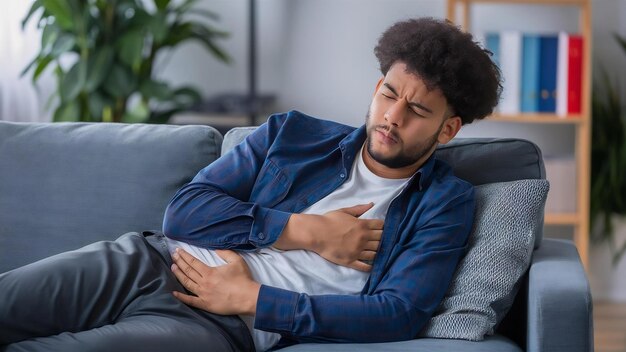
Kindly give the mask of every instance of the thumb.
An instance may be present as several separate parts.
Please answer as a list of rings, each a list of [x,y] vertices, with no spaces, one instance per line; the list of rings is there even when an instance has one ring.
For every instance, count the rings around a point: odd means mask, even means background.
[[[350,207],[343,208],[339,210],[355,217],[358,217],[370,209],[374,206],[374,202],[372,202],[365,204],[361,204]]]
[[[229,250],[215,250],[216,254],[222,259],[226,262],[229,263],[237,261],[241,259],[241,257],[235,251]]]

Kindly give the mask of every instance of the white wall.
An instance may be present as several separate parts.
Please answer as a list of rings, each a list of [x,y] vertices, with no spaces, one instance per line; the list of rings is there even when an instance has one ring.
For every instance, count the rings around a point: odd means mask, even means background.
[[[208,9],[221,15],[218,23],[213,23],[216,28],[224,30],[231,34],[227,39],[220,41],[220,44],[233,59],[233,63],[225,64],[217,60],[198,43],[192,42],[183,44],[172,53],[165,54],[158,60],[157,69],[159,76],[176,85],[191,84],[197,87],[205,97],[226,92],[247,92],[248,68],[248,17],[249,9],[247,0],[203,0],[198,2],[198,7]],[[276,91],[280,84],[284,60],[280,59],[287,34],[284,22],[289,17],[286,12],[288,0],[257,0],[257,31],[258,89],[262,92]]]
[[[445,2],[441,0],[258,0],[259,87],[261,91],[275,93],[278,97],[277,111],[297,109],[310,114],[356,126],[362,124],[379,73],[373,49],[381,32],[396,21],[412,17],[424,16],[445,17]],[[230,67],[218,63],[206,53],[191,45],[183,48],[176,53],[165,67],[164,76],[178,82],[194,82],[207,94],[231,91],[245,92],[247,79],[247,0],[216,1],[204,0],[199,3],[222,14],[222,25],[234,34],[224,45],[237,61]],[[500,5],[482,4],[472,12],[473,31],[517,29],[531,32],[578,31],[578,11],[575,7],[531,5]],[[465,127],[460,136],[475,137],[510,136],[530,139],[538,143],[546,155],[558,155],[572,151],[574,129],[555,126],[534,126],[523,124],[480,122]],[[626,0],[593,0],[594,62],[605,62],[608,68],[622,67],[626,59],[608,33],[615,31],[626,33]]]
[[[379,73],[373,52],[373,48],[380,33],[394,22],[411,17],[424,16],[444,17],[445,13],[445,0],[258,0],[258,87],[261,92],[275,93],[279,99],[276,111],[298,109],[311,114],[356,126],[362,123]],[[175,85],[190,84],[198,87],[205,96],[227,92],[247,92],[247,24],[248,0],[199,0],[198,5],[219,13],[222,17],[217,26],[231,32],[231,37],[221,43],[235,60],[230,66],[218,62],[197,43],[186,44],[159,58],[157,68],[160,77],[167,79]],[[538,31],[550,31],[564,28],[573,31],[577,29],[576,9],[563,7],[520,5],[500,6],[494,5],[481,5],[480,10],[473,12],[475,30],[513,28]],[[625,62],[623,54],[609,35],[613,30],[626,35],[626,0],[593,0],[594,58],[596,64],[601,61],[612,69],[623,66]],[[480,123],[466,128],[462,136],[500,136],[505,135],[526,136],[528,127],[509,124]],[[33,46],[38,45],[18,29],[19,21],[11,25],[12,39]],[[53,86],[53,80],[45,80],[38,100],[39,106],[43,106]],[[549,131],[549,140],[570,140],[571,132]],[[559,153],[560,143],[547,144],[539,145],[549,153]],[[16,64],[21,67],[26,65],[28,58],[19,58],[25,62]],[[10,78],[4,75],[0,80],[6,84]],[[49,119],[49,115],[42,114],[40,120]],[[11,119],[1,115],[0,119]],[[8,87],[3,93],[6,98]]]
[[[0,120],[4,120],[24,122],[45,121],[50,120],[50,113],[45,112],[43,107],[54,86],[54,82],[49,75],[40,79],[39,87],[35,88],[31,82],[31,74],[21,77],[20,74],[27,65],[37,54],[40,45],[39,34],[36,26],[36,22],[33,18],[23,30],[20,23],[30,8],[30,2],[15,1],[2,3],[3,7],[0,13]]]
[[[283,83],[279,92],[280,108],[284,110],[295,108],[307,113],[331,119],[354,126],[362,124],[376,83],[380,75],[377,62],[373,53],[373,49],[379,36],[388,26],[401,19],[420,16],[431,16],[440,17],[444,15],[444,8],[441,1],[377,0],[296,0],[291,2],[288,35],[285,47],[285,57],[283,77]]]

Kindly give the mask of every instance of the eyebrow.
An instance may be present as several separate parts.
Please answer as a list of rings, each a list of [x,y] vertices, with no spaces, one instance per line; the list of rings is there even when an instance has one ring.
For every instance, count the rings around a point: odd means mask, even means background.
[[[420,109],[432,114],[433,113],[432,110],[428,108],[421,104],[414,102],[409,102],[409,105],[414,106]],[[384,83],[384,86],[388,88],[395,96],[399,96],[399,95],[395,89],[389,84],[388,83]]]

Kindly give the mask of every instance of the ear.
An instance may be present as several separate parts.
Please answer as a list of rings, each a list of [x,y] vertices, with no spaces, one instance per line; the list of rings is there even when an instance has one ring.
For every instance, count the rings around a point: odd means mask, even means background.
[[[377,82],[375,90],[373,95],[375,95],[376,94],[383,83],[384,81],[384,76],[380,77],[382,78],[379,78],[378,82]]]
[[[453,116],[446,119],[443,123],[444,124],[439,134],[438,139],[438,144],[445,144],[454,138],[461,128],[462,124],[462,119],[458,116]]]

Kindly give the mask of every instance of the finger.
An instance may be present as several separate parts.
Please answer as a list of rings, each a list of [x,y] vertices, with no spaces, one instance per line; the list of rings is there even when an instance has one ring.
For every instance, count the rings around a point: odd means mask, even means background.
[[[189,295],[175,291],[174,290],[173,294],[175,297],[187,305],[197,308],[198,308],[202,309],[205,302],[196,296]]]
[[[357,270],[364,272],[370,272],[372,268],[372,265],[367,264],[357,260],[348,266],[350,267]]]
[[[355,205],[355,206],[338,209],[338,210],[353,216],[358,217],[373,207],[374,203],[370,202],[371,203],[363,204]]]
[[[383,230],[370,230],[367,234],[366,239],[370,241],[380,241],[382,237]]]
[[[243,259],[242,258],[242,257],[234,251],[230,250],[215,250],[216,254],[222,259],[226,262],[229,263],[235,262]]]
[[[372,261],[375,259],[376,253],[375,251],[367,250],[362,252],[361,252],[358,259],[364,261]]]
[[[183,272],[177,264],[172,264],[171,269],[174,274],[179,282],[188,290],[192,292],[197,292],[198,286],[198,284],[193,280],[184,272]]]
[[[382,230],[384,226],[384,222],[383,220],[375,219],[366,219],[360,221],[364,221],[369,229]]]
[[[374,251],[374,252],[378,250],[380,243],[380,241],[368,241],[365,245],[363,249],[365,250]]]
[[[190,278],[195,281],[198,281],[202,278],[202,274],[195,268],[200,264],[205,265],[196,259],[196,258],[185,251],[179,248],[177,248],[175,252],[172,256],[174,263]]]

